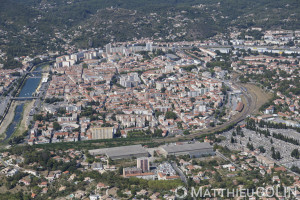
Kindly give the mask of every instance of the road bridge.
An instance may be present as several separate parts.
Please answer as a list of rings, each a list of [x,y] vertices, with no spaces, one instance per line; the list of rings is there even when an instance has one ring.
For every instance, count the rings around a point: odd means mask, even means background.
[[[31,78],[31,76],[28,78],[33,79],[41,79],[43,77],[39,76],[32,76]]]
[[[25,101],[30,100],[37,99],[40,97],[13,97],[15,98],[11,98],[11,100],[21,101]]]

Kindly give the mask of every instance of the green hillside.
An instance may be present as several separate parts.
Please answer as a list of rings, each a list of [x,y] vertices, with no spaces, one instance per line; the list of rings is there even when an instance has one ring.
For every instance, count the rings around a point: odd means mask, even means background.
[[[0,49],[8,53],[9,59],[16,56],[41,53],[50,50],[61,50],[61,44],[74,44],[80,47],[93,47],[100,46],[112,40],[117,41],[129,40],[135,38],[147,37],[169,41],[202,39],[212,36],[217,33],[227,31],[229,27],[246,28],[257,26],[267,29],[274,28],[295,29],[300,27],[300,2],[296,0],[185,0],[69,0],[0,0]]]

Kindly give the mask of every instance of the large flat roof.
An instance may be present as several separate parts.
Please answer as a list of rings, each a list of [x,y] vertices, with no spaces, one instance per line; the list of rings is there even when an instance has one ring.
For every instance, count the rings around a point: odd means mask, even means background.
[[[125,146],[109,148],[101,149],[89,150],[89,153],[93,155],[99,155],[104,154],[108,156],[109,157],[129,156],[131,155],[133,156],[137,154],[145,154],[149,153],[141,146],[143,145],[131,145],[129,146]]]
[[[189,143],[175,144],[171,144],[162,146],[163,149],[169,153],[184,152],[190,152],[198,150],[208,149],[212,149],[212,146],[208,143],[204,143],[196,142],[194,143]]]

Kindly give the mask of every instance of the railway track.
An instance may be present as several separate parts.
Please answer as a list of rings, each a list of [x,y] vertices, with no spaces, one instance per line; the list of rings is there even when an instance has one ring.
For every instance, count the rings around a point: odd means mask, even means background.
[[[186,136],[176,137],[170,137],[153,139],[153,142],[175,142],[181,140],[189,140],[193,139],[198,136],[200,136],[204,134],[211,134],[215,132],[223,130],[227,127],[231,125],[235,125],[247,118],[247,117],[255,111],[257,104],[257,95],[252,91],[248,89],[244,91],[245,86],[239,85],[236,83],[234,84],[237,86],[241,89],[243,96],[245,99],[244,104],[244,108],[241,113],[239,113],[231,120],[221,125],[204,130],[199,131]]]

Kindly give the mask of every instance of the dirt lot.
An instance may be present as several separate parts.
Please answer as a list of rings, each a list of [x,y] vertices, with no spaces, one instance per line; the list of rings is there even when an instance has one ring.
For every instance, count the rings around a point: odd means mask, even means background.
[[[247,88],[248,92],[251,92],[255,97],[255,108],[252,114],[259,114],[259,108],[270,99],[272,98],[272,94],[271,93],[267,93],[262,90],[264,89],[262,89],[257,86],[253,84],[243,84],[244,87]]]

